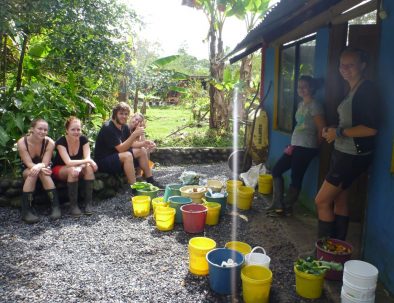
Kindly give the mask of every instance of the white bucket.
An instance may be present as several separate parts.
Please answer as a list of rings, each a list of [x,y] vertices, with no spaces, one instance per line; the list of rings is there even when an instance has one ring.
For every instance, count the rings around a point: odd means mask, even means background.
[[[343,279],[349,283],[357,287],[362,288],[368,289],[376,287],[377,280],[378,276],[378,269],[371,264],[360,260],[352,260],[345,262],[344,267]]]
[[[343,284],[342,289],[346,294],[356,299],[367,300],[369,300],[375,297],[376,284],[374,287],[368,288],[363,288],[355,285],[349,282],[344,278],[343,280]]]
[[[259,265],[269,268],[270,264],[270,258],[266,253],[265,249],[263,247],[257,246],[253,248],[251,252],[245,255],[245,265]],[[264,253],[258,253],[254,251],[258,250],[258,249],[262,251]]]
[[[360,299],[358,299],[351,296],[345,292],[343,288],[342,287],[341,294],[341,303],[374,303],[375,301],[375,296],[369,299],[364,299],[366,300]]]

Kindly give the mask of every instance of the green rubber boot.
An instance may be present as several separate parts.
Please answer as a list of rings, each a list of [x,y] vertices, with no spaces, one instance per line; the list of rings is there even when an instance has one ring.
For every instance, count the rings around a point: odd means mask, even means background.
[[[22,193],[21,212],[21,217],[23,221],[29,224],[33,224],[39,222],[40,218],[34,214],[34,211],[32,207],[33,196],[33,192],[24,192]]]

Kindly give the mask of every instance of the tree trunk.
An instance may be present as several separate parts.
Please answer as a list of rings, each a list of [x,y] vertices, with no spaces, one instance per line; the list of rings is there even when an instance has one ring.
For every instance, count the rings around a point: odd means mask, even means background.
[[[209,57],[210,65],[210,74],[211,78],[216,79],[215,74],[216,74],[214,69],[216,54],[216,34],[214,25],[215,23],[215,19],[213,14],[212,13],[210,20],[210,27],[209,31],[210,47]],[[215,121],[216,114],[215,107],[215,91],[216,89],[212,83],[210,83],[209,91],[210,103],[210,110],[209,125],[210,129],[218,128],[217,127]]]
[[[252,61],[253,55],[251,55],[243,58],[241,62],[240,73],[240,81],[243,85],[243,88],[239,96],[239,116],[243,119],[245,119],[245,105],[247,97],[250,93],[250,86],[252,74]]]
[[[134,98],[134,102],[133,106],[134,112],[135,114],[138,110],[138,101],[139,87],[137,86],[135,90]]]
[[[118,96],[118,101],[122,101],[128,103],[129,103],[128,100],[129,98],[127,84],[127,77],[124,76],[120,82],[120,86]]]
[[[5,90],[6,84],[6,79],[7,61],[7,33],[6,35],[5,33],[0,36],[3,38],[4,38],[3,47],[3,61],[2,68],[3,66],[2,81],[2,85],[4,88]],[[5,97],[5,94],[4,95]]]
[[[28,37],[27,34],[24,34],[23,42],[22,45],[21,52],[18,64],[18,68],[16,82],[16,89],[17,91],[20,90],[22,82],[23,63],[28,41]]]

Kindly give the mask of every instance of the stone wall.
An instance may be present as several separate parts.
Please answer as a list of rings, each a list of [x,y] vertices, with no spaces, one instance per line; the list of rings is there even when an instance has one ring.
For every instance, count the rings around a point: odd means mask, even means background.
[[[206,147],[208,148],[158,148],[155,152],[151,154],[151,160],[158,163],[162,165],[187,164],[202,164],[219,162],[226,161],[231,153],[233,148],[212,148]]]
[[[232,148],[160,148],[151,154],[151,161],[165,166],[181,164],[202,164],[226,161],[232,152]],[[103,173],[95,173],[96,179],[94,183],[94,193],[95,200],[99,200],[115,196],[119,189],[123,189],[127,188],[126,180],[123,176],[111,175]],[[20,207],[21,196],[23,184],[23,180],[19,178],[4,177],[0,179],[0,206],[5,206]],[[35,194],[35,204],[48,203],[45,193],[38,182]],[[65,183],[57,183],[56,185],[59,193],[60,201],[63,202],[67,201],[67,187]],[[83,182],[80,182],[80,189],[83,188]],[[81,195],[83,192],[81,189]]]

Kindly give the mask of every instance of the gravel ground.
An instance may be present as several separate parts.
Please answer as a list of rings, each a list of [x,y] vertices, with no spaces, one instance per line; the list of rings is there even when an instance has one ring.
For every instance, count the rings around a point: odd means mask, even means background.
[[[161,232],[156,229],[152,216],[145,218],[132,217],[129,195],[120,192],[116,197],[97,203],[95,215],[75,218],[66,215],[54,223],[46,217],[39,223],[31,226],[21,223],[18,210],[0,207],[0,302],[242,302],[242,293],[232,296],[219,296],[209,289],[209,277],[197,277],[188,272],[188,240],[194,236],[185,233],[181,225],[177,225],[173,231]],[[217,247],[223,247],[226,242],[231,241],[231,230],[234,225],[237,231],[237,240],[246,242],[253,246],[263,246],[271,258],[271,268],[273,272],[273,283],[271,289],[270,302],[312,302],[299,298],[295,292],[295,283],[292,263],[297,255],[295,247],[282,231],[281,221],[266,218],[264,209],[268,203],[263,198],[256,198],[252,210],[239,213],[229,210],[218,225],[206,228],[204,235],[217,241]],[[220,175],[232,176],[225,162],[212,165],[203,165],[160,167],[155,169],[155,177],[164,184],[178,182],[178,178],[184,170],[191,170],[205,174],[209,177]],[[313,302],[330,302],[324,295],[320,299]]]

